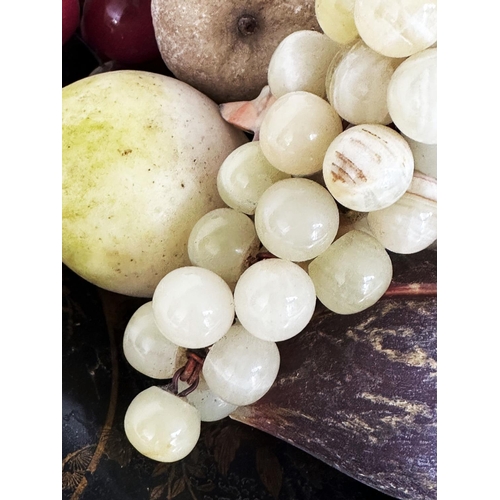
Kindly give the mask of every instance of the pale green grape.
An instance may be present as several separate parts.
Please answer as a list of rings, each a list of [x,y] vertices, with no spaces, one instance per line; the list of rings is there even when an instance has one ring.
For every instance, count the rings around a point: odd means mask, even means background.
[[[293,261],[305,261],[314,258],[327,248],[333,241],[337,232],[339,223],[339,212],[335,201],[327,189],[311,180],[302,178],[293,178],[280,181],[271,186],[260,198],[255,215],[255,223],[258,236],[263,245],[275,256]]]
[[[352,124],[375,123],[387,125],[392,122],[387,105],[387,87],[395,70],[403,60],[386,57],[372,50],[360,39],[340,58],[335,58],[336,65],[328,70],[332,72],[328,85],[327,94],[330,102],[341,117]]]
[[[220,420],[226,417],[236,410],[239,406],[228,403],[223,400],[210,389],[207,384],[202,373],[200,373],[199,379],[199,383],[195,390],[186,396],[187,402],[196,408],[200,413],[201,422],[210,422]],[[179,380],[178,385],[179,393],[189,387],[187,383]]]
[[[125,329],[123,340],[123,349],[125,357],[132,367],[151,378],[162,379],[171,378],[185,359],[185,349],[180,347],[169,340],[159,331],[154,319],[151,300],[137,309],[130,319]]]
[[[324,155],[331,142],[342,130],[342,122],[336,111],[327,102],[316,95],[308,92],[299,91],[288,93],[277,99],[267,112],[263,120],[260,132],[260,143],[264,154],[270,163],[277,169],[292,175],[309,175],[321,170]]]
[[[187,266],[172,271],[163,278],[155,289],[152,301],[153,312],[158,328],[164,336],[177,345],[188,348],[201,348],[209,346],[218,340],[228,331],[234,320],[234,304],[232,292],[224,280],[212,271],[197,266]]]
[[[404,134],[416,141],[428,144],[437,144],[437,49],[427,49],[406,59],[395,71],[391,78],[388,88],[387,102],[390,115],[394,123],[400,130]]]
[[[358,37],[358,32],[354,20],[354,0],[315,0],[315,12],[317,20],[324,33],[333,40],[339,43],[344,44],[348,43]]]
[[[234,292],[236,314],[239,321],[250,333],[259,338],[268,341],[281,341],[286,340],[300,333],[307,325],[313,314],[316,302],[314,285],[307,273],[298,265],[286,260],[271,258],[256,263],[247,269],[243,274],[237,284]]]
[[[207,384],[212,391],[225,401],[231,404],[240,406],[252,404],[268,392],[275,380],[278,373],[280,362],[279,351],[275,343],[260,339],[251,334],[240,324],[236,323],[221,340],[212,346],[204,362],[203,373]]]
[[[274,168],[261,151],[260,141],[252,141],[241,146],[228,155],[222,164],[218,173],[217,180],[218,191],[222,199],[229,207],[249,215],[253,215],[258,201],[263,192],[275,182],[291,176]]]
[[[199,411],[191,405],[180,398],[157,387],[150,387],[137,395],[130,404],[125,414],[124,425],[126,435],[131,444],[142,454],[151,459],[161,462],[175,462],[185,457],[193,450],[200,436],[201,424]]]
[[[229,286],[233,289],[242,272],[249,266],[250,259],[254,259],[259,250],[260,244],[253,222],[247,215],[229,208],[220,208],[207,213],[196,223],[191,232],[188,241],[188,252],[190,260],[193,265],[209,269],[224,279]]]
[[[360,36],[369,47],[383,55],[397,58],[410,56],[429,47],[437,41],[437,0],[355,0],[354,15],[355,23]]]
[[[268,83],[273,96],[280,97],[289,92],[298,91],[306,91],[325,98],[325,77],[329,64],[339,47],[334,41],[325,35],[316,31],[308,30],[301,30],[292,33],[283,39],[272,55],[268,68]]]
[[[367,216],[367,222],[374,237],[383,244],[385,248],[396,253],[405,254],[415,253],[424,249],[431,245],[437,239],[437,184],[435,179],[416,171],[410,188],[398,201],[385,209],[371,212]]]
[[[392,264],[389,256],[383,246],[378,240],[362,231],[354,230],[349,232],[334,242],[329,249],[315,259],[309,264],[308,271],[315,287],[318,299],[328,308],[337,314],[353,314],[366,309],[376,303],[382,296],[388,288],[392,278]]]

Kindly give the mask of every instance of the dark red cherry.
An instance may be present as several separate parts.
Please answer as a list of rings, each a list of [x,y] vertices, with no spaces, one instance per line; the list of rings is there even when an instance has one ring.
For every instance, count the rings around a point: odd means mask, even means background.
[[[80,20],[80,7],[79,0],[62,0],[62,44],[64,45],[78,28]]]
[[[104,60],[114,60],[119,62],[132,64],[141,63],[160,56],[153,28],[151,13],[151,0],[85,0],[81,22],[81,33],[85,42]]]

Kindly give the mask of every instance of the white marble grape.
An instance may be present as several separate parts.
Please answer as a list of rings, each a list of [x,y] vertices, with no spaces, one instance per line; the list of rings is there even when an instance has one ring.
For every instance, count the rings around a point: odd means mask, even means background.
[[[325,78],[328,67],[335,53],[339,49],[339,45],[326,35],[316,31],[308,30],[300,30],[290,34],[282,40],[272,55],[268,68],[268,82],[272,94],[277,98],[294,91],[306,91],[325,98]]]
[[[349,232],[334,242],[329,249],[315,259],[309,264],[308,271],[315,287],[318,299],[328,308],[332,311],[339,314],[353,314],[366,309],[376,303],[382,296],[388,288],[392,278],[392,261],[383,246],[378,240],[363,231],[354,230]]]
[[[280,362],[279,351],[275,343],[260,339],[251,334],[240,324],[236,323],[222,339],[212,346],[204,362],[203,369],[203,375],[209,388],[222,399],[228,403],[239,406],[253,404],[268,392],[275,380],[278,373]]]
[[[328,102],[314,94],[302,91],[287,93],[276,100],[268,110],[262,122],[260,133],[260,142],[263,153],[271,164],[277,169],[292,175],[300,176],[313,174],[321,170],[324,155],[331,142],[342,130],[342,122],[337,113]]]
[[[428,144],[437,144],[437,48],[425,50],[406,59],[395,71],[390,80],[387,93],[387,103],[390,115],[394,123],[402,133],[416,141]]]
[[[156,379],[167,379],[172,377],[177,369],[181,367],[186,358],[184,349],[168,340],[159,330],[154,319],[151,300],[138,308],[132,316],[126,326],[122,344],[125,357],[132,367],[143,374]]]
[[[124,420],[125,433],[129,441],[140,453],[153,460],[170,463],[180,460],[185,457],[193,450],[200,436],[201,424],[199,411],[187,402],[178,397],[159,388],[153,386],[139,393],[131,402],[126,412]]]
[[[374,51],[361,40],[359,40],[343,53],[342,57],[336,58],[333,67],[329,69],[331,76],[328,82],[327,96],[331,104],[342,118],[352,124],[375,123],[386,125],[392,122],[387,105],[387,91],[390,80],[395,70],[401,63],[402,59],[389,58]]]
[[[326,188],[311,180],[302,178],[293,178],[280,181],[271,186],[260,198],[255,215],[255,225],[258,236],[263,245],[275,256],[297,262],[309,260],[315,257],[328,248],[333,241],[337,232],[339,224],[339,213],[336,202]]]
[[[288,178],[292,176],[273,167],[262,152],[260,141],[252,141],[241,146],[228,155],[220,167],[217,178],[217,188],[222,199],[229,207],[249,215],[253,215],[260,197],[266,189],[279,180]]]
[[[223,400],[210,389],[207,384],[202,373],[200,373],[199,379],[199,383],[196,389],[185,397],[188,402],[200,412],[200,417],[202,422],[209,422],[221,420],[229,415],[239,407],[239,406],[228,403]],[[178,385],[179,392],[180,392],[188,388],[188,383],[179,380]]]
[[[355,0],[315,0],[315,12],[317,20],[321,28],[326,35],[333,40],[341,44],[346,44],[352,41],[359,36],[354,19],[354,8]]]
[[[425,175],[420,172],[415,172],[414,178],[407,192],[394,204],[382,210],[370,212],[367,216],[368,225],[374,237],[383,244],[385,248],[395,253],[404,254],[410,254],[418,252],[430,246],[437,238],[437,186],[436,179]]]
[[[316,301],[314,285],[307,273],[301,267],[294,263],[286,260],[271,258],[256,263],[248,268],[242,275],[236,286],[234,295],[236,314],[239,321],[249,332],[260,339],[276,342],[286,340],[300,333],[308,324],[314,312]]]
[[[354,13],[354,19],[359,34],[366,44],[376,51],[385,56],[398,58],[410,56],[431,46],[437,41],[437,0],[355,0]]]
[[[193,265],[209,269],[218,275],[233,289],[242,272],[248,267],[250,260],[254,259],[260,247],[260,242],[257,235],[253,221],[246,215],[231,208],[220,208],[209,212],[199,219],[191,231],[188,241],[188,253],[190,260]]]
[[[175,270],[166,275],[159,283],[153,295],[152,304],[155,321],[162,334],[172,342],[180,346],[188,348],[201,348],[209,346],[218,340],[228,331],[234,320],[234,302],[231,290],[224,280],[212,271],[194,266],[187,266]]]
[[[350,127],[333,140],[325,155],[323,167],[323,174],[326,186],[336,200],[345,207],[360,212],[368,212],[385,208],[399,199],[409,187],[412,179],[414,168],[414,162],[411,150],[404,138],[399,134],[387,126],[376,124],[364,124]]]

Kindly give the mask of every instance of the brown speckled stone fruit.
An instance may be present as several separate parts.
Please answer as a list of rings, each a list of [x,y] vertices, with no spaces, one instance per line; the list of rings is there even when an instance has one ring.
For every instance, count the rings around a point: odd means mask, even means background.
[[[152,16],[157,42],[165,63],[177,78],[193,86],[219,103],[233,101],[254,99],[267,83],[267,68],[273,52],[280,42],[290,33],[305,29],[321,31],[315,17],[314,0],[260,0],[242,1],[210,0],[202,2],[198,0],[152,0]]]

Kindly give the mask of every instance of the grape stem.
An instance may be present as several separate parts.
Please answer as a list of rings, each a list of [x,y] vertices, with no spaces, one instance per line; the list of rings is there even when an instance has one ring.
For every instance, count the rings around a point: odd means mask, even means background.
[[[437,296],[437,283],[411,283],[407,284],[394,282],[389,286],[383,297],[408,296]]]
[[[197,387],[199,383],[199,376],[201,372],[206,354],[205,351],[198,350],[196,351],[188,350],[186,354],[188,359],[185,365],[178,369],[173,376],[170,391],[174,394],[180,397],[185,397],[194,391]],[[187,383],[189,387],[179,393],[178,390],[178,384],[179,380]]]

